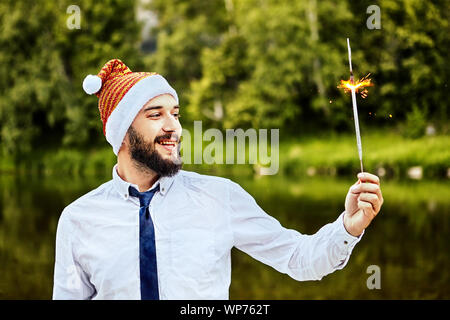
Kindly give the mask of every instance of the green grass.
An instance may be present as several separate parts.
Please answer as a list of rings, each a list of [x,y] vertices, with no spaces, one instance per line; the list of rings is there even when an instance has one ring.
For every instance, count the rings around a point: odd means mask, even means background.
[[[415,166],[422,166],[425,178],[444,177],[450,165],[450,136],[433,136],[416,139],[407,139],[396,133],[376,132],[362,137],[364,171],[375,172],[379,168],[384,168],[389,176],[404,176],[408,168]],[[346,134],[319,139],[309,137],[299,141],[295,140],[282,144],[280,148],[280,161],[283,165],[283,170],[294,173],[305,173],[310,168],[314,168],[316,173],[331,174],[349,174],[359,171],[359,162],[355,136]]]
[[[379,131],[365,134],[362,138],[364,167],[365,171],[377,173],[379,168],[384,168],[387,177],[405,177],[408,168],[421,165],[425,178],[442,178],[447,176],[447,172],[450,166],[450,137],[445,135],[429,136],[416,139],[406,138],[395,132]],[[280,141],[279,152],[279,169],[278,174],[291,175],[327,175],[352,176],[359,171],[359,163],[355,136],[351,134],[342,134],[317,137],[308,136],[294,139]],[[90,150],[68,149],[61,149],[53,151],[33,151],[33,156],[17,164],[5,154],[0,161],[0,171],[38,172],[46,175],[59,174],[66,174],[74,176],[98,174],[109,174],[112,167],[116,162],[116,157],[109,146],[105,142],[105,147]],[[184,164],[185,169],[210,174],[223,174],[253,175],[257,170],[258,165],[234,165],[216,164],[210,165],[204,164]],[[203,142],[203,149],[210,143]]]

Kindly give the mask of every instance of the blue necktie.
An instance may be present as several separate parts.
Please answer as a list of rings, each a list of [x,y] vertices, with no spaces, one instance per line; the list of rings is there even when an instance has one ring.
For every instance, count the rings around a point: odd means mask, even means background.
[[[140,231],[139,242],[140,260],[141,300],[159,300],[157,269],[156,252],[154,226],[149,210],[150,202],[155,192],[159,190],[159,183],[158,186],[150,191],[140,192],[130,185],[129,190],[129,194],[134,197],[138,197],[140,201],[140,209],[139,213],[140,219]]]

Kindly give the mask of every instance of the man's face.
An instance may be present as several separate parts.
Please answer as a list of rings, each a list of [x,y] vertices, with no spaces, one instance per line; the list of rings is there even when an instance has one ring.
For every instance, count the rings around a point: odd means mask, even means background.
[[[182,163],[180,152],[180,140],[182,128],[179,119],[179,107],[175,99],[170,94],[165,94],[156,97],[147,102],[136,116],[126,135],[128,150],[131,158],[140,169],[147,170],[149,169],[161,176],[172,176],[181,169]]]

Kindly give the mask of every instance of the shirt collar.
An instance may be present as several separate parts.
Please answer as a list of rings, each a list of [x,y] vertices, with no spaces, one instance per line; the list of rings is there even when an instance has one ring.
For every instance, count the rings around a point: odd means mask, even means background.
[[[116,189],[119,193],[122,198],[128,199],[129,195],[129,186],[132,186],[139,190],[137,185],[131,183],[122,179],[117,172],[117,163],[113,168],[112,173],[113,179],[113,183]],[[159,192],[164,196],[169,190],[174,180],[176,175],[169,177],[160,177],[147,191],[152,189],[160,183],[160,188]]]

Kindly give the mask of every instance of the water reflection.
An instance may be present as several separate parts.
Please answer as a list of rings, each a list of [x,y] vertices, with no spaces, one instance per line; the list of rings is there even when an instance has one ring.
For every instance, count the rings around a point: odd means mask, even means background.
[[[230,298],[235,299],[380,299],[450,298],[449,285],[449,252],[448,241],[450,205],[450,186],[445,182],[392,182],[383,182],[384,205],[381,214],[368,229],[362,241],[357,245],[347,266],[342,270],[327,276],[320,281],[298,282],[251,258],[238,250],[233,250],[233,268]],[[42,178],[35,176],[22,177],[2,174],[0,178],[0,299],[51,299],[54,256],[54,246],[56,226],[61,211],[70,202],[111,178],[109,177],[67,178],[62,177]],[[245,188],[265,211],[277,218],[285,226],[306,233],[313,233],[325,223],[333,221],[343,209],[343,202],[351,180],[326,178],[288,178],[280,176],[269,176],[256,179],[243,176],[228,176]],[[365,284],[369,275],[366,271],[369,265],[378,265],[381,271],[381,290],[369,290]]]

